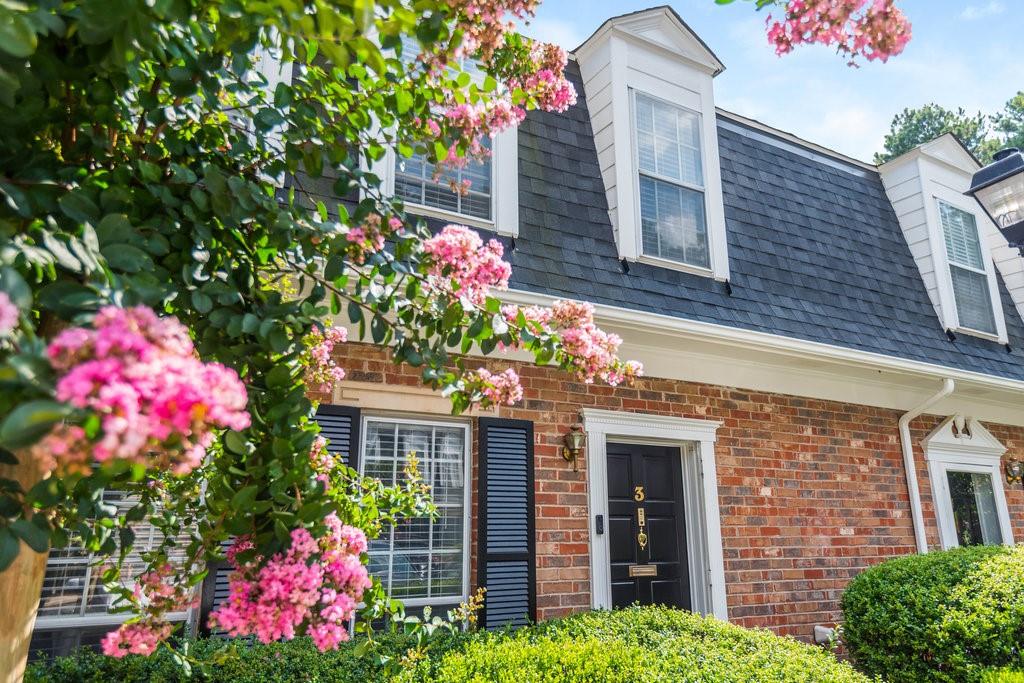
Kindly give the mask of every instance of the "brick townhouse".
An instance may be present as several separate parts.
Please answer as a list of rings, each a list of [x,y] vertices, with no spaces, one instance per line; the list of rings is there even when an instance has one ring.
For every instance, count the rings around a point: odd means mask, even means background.
[[[460,171],[474,182],[469,196],[453,195],[422,160],[385,158],[376,169],[411,211],[438,225],[460,221],[502,239],[514,270],[508,301],[526,304],[569,298],[593,302],[600,326],[623,337],[622,356],[643,361],[647,375],[630,387],[587,386],[556,370],[522,363],[515,356],[481,359],[494,369],[513,364],[524,381],[523,403],[453,418],[446,400],[420,387],[417,371],[392,364],[385,350],[357,342],[338,349],[349,378],[321,396],[320,421],[332,445],[364,473],[393,481],[407,452],[417,451],[439,507],[438,519],[409,521],[370,545],[371,570],[412,609],[453,606],[481,585],[489,588],[483,622],[489,627],[638,602],[664,603],[810,640],[815,628],[841,621],[838,603],[844,585],[862,568],[896,555],[966,544],[1009,543],[1024,532],[1024,487],[1007,481],[1005,464],[1024,453],[1024,264],[974,199],[963,195],[979,163],[951,136],[943,136],[879,167],[860,162],[715,106],[714,79],[725,67],[673,10],[661,7],[609,19],[572,54],[569,69],[580,101],[565,114],[531,113],[517,130],[494,139],[492,159]],[[108,614],[94,581],[68,581],[70,563],[54,558],[46,583],[33,648],[92,642],[119,617]],[[222,596],[225,574],[218,571],[204,589],[204,610]]]

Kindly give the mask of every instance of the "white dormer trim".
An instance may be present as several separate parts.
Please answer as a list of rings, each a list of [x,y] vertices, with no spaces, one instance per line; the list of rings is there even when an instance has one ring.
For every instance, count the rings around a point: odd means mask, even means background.
[[[944,329],[992,340],[1003,344],[1008,343],[1007,330],[996,274],[992,231],[1002,240],[995,226],[976,201],[964,194],[978,165],[974,159],[951,134],[945,134],[880,166],[879,171],[888,197],[894,208],[902,230],[920,271],[930,298]],[[995,334],[968,328],[961,324],[957,308],[940,214],[941,201],[973,216],[978,229],[995,325]],[[1024,295],[1024,266],[1021,266],[1020,293]],[[1018,310],[1024,311],[1024,296],[1018,302]]]
[[[723,280],[729,279],[728,257],[717,131],[717,115],[714,102],[713,78],[725,68],[710,50],[669,7],[660,7],[607,20],[574,54],[580,66],[601,171],[620,258],[691,272]],[[642,254],[640,223],[639,177],[633,104],[636,93],[642,93],[698,114],[704,186],[704,206],[709,252],[709,268],[700,267]]]
[[[1014,541],[1005,495],[1001,467],[1001,458],[1007,449],[976,419],[955,414],[943,420],[921,443],[928,465],[934,504],[942,548],[946,549],[959,546],[948,478],[948,472],[966,472],[991,477],[993,498],[999,523],[1002,543],[1012,545]]]

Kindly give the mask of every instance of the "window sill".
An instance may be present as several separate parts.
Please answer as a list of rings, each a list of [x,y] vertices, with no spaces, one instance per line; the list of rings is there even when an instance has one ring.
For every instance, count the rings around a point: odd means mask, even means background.
[[[954,334],[962,334],[971,336],[1002,344],[1008,344],[1008,339],[995,334],[964,327],[953,328]]]
[[[479,228],[501,234],[511,234],[506,232],[498,230],[493,220],[475,217],[405,201],[404,205],[407,213],[418,216],[450,221],[462,225]]]
[[[645,255],[641,255],[636,258],[636,262],[647,264],[653,266],[697,275],[714,279],[725,279],[716,277],[714,271],[709,267],[696,266],[663,258]]]

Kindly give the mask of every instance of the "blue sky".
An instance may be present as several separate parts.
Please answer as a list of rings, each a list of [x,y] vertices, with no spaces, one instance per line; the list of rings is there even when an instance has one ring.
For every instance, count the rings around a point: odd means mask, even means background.
[[[826,47],[804,47],[780,59],[767,44],[764,28],[765,12],[756,12],[750,2],[738,0],[731,5],[717,6],[713,0],[675,0],[670,4],[728,67],[716,80],[716,103],[721,107],[758,120],[867,162],[879,148],[893,116],[905,107],[915,107],[933,101],[948,107],[993,113],[1019,89],[1024,89],[1024,69],[1020,64],[1020,43],[1024,30],[1024,0],[897,0],[913,24],[913,38],[904,53],[884,64],[863,64],[859,69],[847,67],[844,60]],[[543,0],[536,18],[523,32],[574,49],[606,18],[658,4],[658,0]]]

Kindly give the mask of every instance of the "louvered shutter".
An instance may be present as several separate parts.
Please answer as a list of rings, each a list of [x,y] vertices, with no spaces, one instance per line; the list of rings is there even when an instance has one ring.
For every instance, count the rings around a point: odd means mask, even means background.
[[[487,589],[480,623],[484,628],[493,629],[509,625],[520,626],[536,620],[533,436],[533,423],[528,421],[487,418],[480,418],[479,423],[479,482],[478,583]]]
[[[358,468],[360,413],[359,409],[345,406],[321,405],[314,418],[321,427],[321,435],[328,439],[328,452],[339,457],[352,468]],[[200,633],[209,634],[207,625],[209,613],[228,598],[228,579],[231,569],[225,561],[211,566],[209,573],[202,585],[200,601]]]

